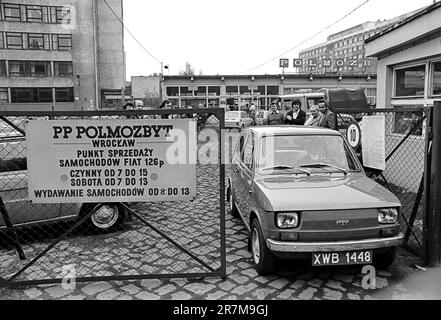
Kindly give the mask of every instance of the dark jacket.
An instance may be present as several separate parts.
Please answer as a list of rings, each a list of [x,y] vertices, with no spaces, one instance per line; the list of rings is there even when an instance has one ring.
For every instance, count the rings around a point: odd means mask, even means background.
[[[335,114],[329,110],[324,114],[323,113],[322,118],[320,122],[319,127],[326,128],[334,130],[338,130],[337,122],[337,118]]]
[[[284,121],[285,124],[290,125],[297,125],[301,126],[305,124],[306,120],[306,114],[303,110],[299,110],[299,112],[296,120],[293,116],[294,113],[292,109],[290,112],[288,112],[286,117]],[[290,120],[286,119],[289,115],[292,119]]]

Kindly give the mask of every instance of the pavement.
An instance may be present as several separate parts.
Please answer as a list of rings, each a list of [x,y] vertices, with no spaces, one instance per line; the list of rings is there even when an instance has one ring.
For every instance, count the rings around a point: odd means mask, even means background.
[[[247,233],[240,221],[228,216],[227,221],[227,280],[217,278],[195,279],[179,279],[161,280],[155,279],[131,281],[116,281],[89,283],[77,283],[74,289],[64,289],[62,284],[35,286],[13,289],[0,289],[0,300],[312,300],[381,300],[432,299],[441,300],[441,268],[425,270],[416,268],[420,260],[404,249],[400,250],[397,261],[387,270],[377,270],[375,277],[375,290],[363,289],[363,276],[360,267],[337,267],[313,268],[306,262],[279,262],[278,270],[274,275],[263,277],[258,275],[251,265],[251,254],[247,251],[246,244]]]

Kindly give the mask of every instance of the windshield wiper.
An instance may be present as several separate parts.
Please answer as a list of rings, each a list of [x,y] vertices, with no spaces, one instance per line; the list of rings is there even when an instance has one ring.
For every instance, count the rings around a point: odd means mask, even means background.
[[[318,163],[314,164],[310,164],[302,165],[301,168],[332,168],[337,170],[342,173],[346,175],[348,174],[347,170],[344,169],[339,167],[327,164],[321,163]]]
[[[280,165],[278,166],[263,168],[262,171],[274,170],[296,170],[306,174],[309,176],[311,175],[311,172],[308,170],[299,168],[295,168],[291,166],[285,165]]]

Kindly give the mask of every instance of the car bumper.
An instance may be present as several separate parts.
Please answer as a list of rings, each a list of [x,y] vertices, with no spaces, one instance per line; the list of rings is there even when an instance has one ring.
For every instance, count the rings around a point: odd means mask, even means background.
[[[241,124],[234,123],[230,123],[226,122],[225,124],[225,128],[237,128],[237,129],[241,128]]]
[[[395,237],[389,238],[370,239],[357,241],[327,242],[302,243],[288,242],[282,242],[269,239],[267,242],[268,249],[274,252],[287,253],[291,253],[302,252],[306,253],[319,252],[328,252],[351,251],[377,249],[398,246],[402,244],[403,234],[401,234]]]

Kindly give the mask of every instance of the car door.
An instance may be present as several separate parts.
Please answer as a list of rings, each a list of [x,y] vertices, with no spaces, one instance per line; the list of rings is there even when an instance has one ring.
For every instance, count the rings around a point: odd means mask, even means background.
[[[4,202],[12,223],[15,225],[20,224],[35,223],[41,221],[49,221],[58,218],[60,215],[60,204],[46,204],[48,205],[32,203],[28,200],[28,190],[27,175],[26,171],[13,171],[11,172],[4,172],[0,173],[0,195]],[[2,226],[2,222],[0,220],[0,226]]]
[[[250,133],[247,136],[241,157],[241,160],[239,164],[239,189],[241,193],[241,202],[238,201],[238,206],[243,217],[246,222],[249,222],[250,209],[252,198],[253,169],[254,163],[254,149],[255,147],[254,134]]]
[[[232,170],[231,177],[232,189],[236,205],[240,210],[239,204],[242,200],[243,190],[241,190],[242,186],[241,181],[241,173],[240,166],[241,158],[246,140],[247,136],[247,132],[242,132],[238,140],[238,142],[234,151],[232,162]]]

